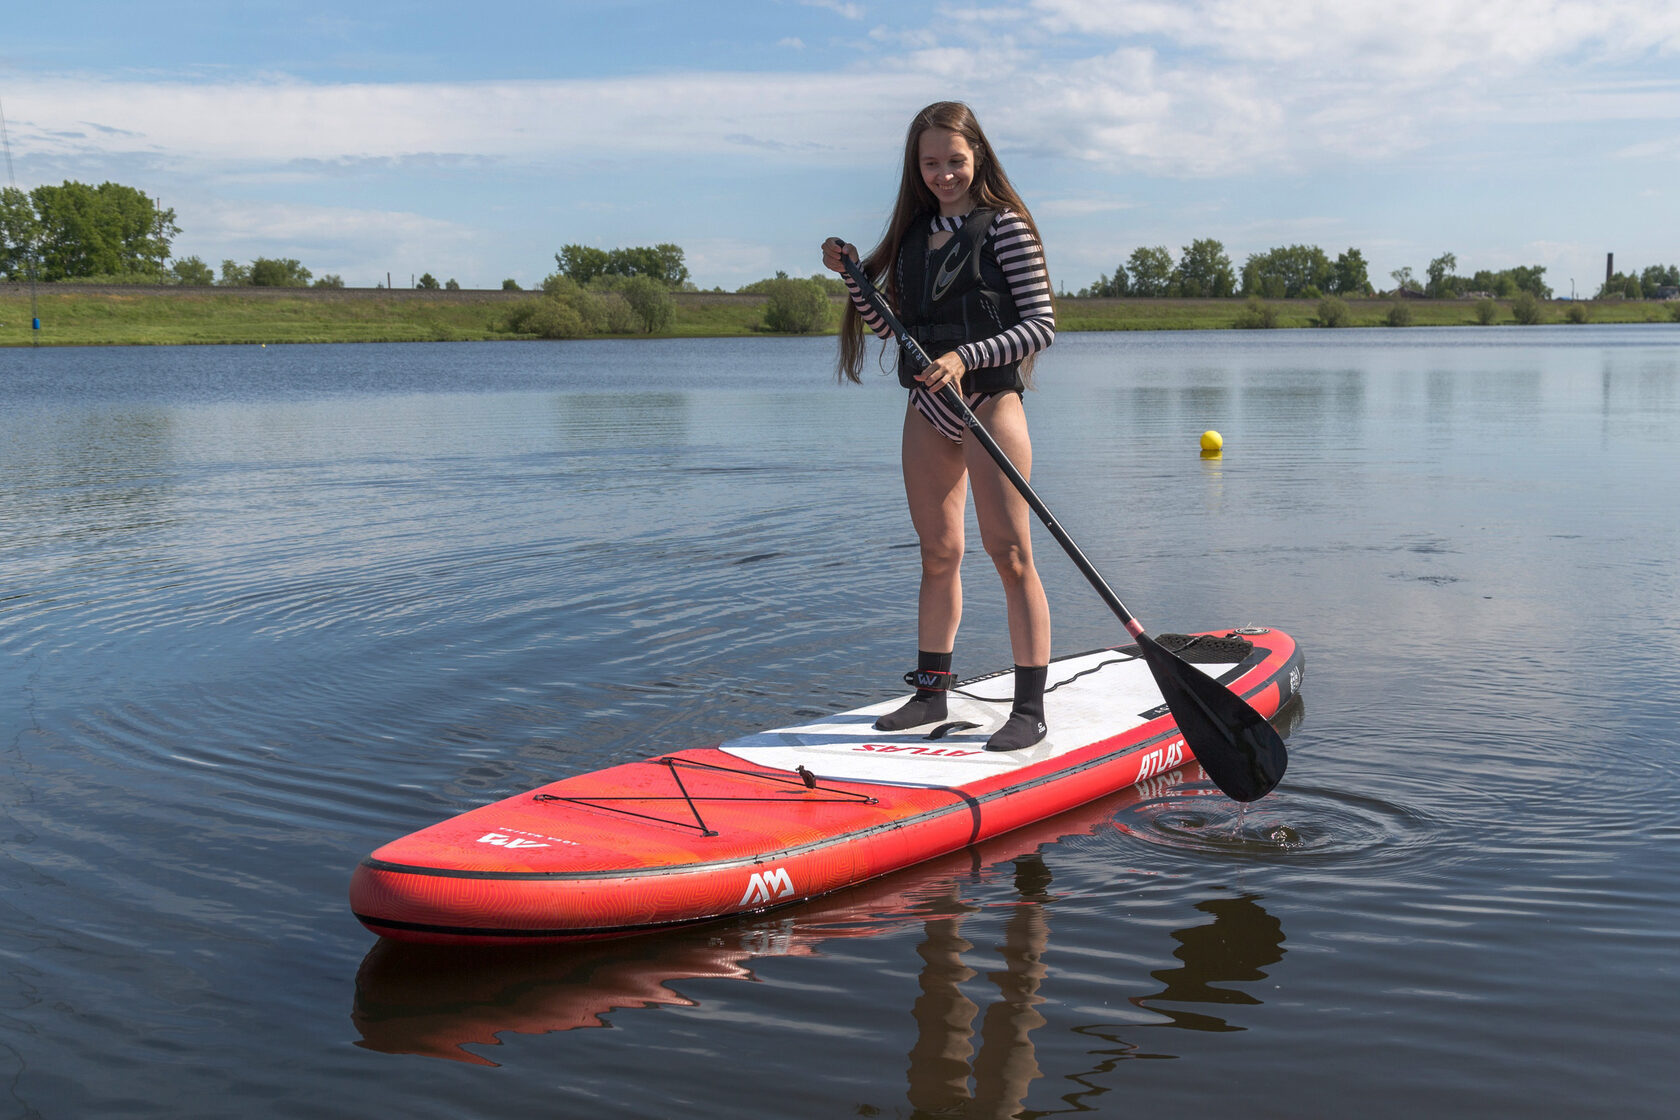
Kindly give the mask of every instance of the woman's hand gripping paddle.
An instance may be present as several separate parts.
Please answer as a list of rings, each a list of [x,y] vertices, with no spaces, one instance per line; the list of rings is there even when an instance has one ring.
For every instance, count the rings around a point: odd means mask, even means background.
[[[1137,642],[1184,740],[1212,781],[1231,798],[1243,803],[1257,800],[1273,789],[1287,768],[1287,752],[1281,737],[1266,719],[1232,691],[1156,643],[1132,615],[977,418],[955,386],[946,383],[940,390],[941,397],[958,413],[1059,544]],[[904,350],[924,368],[933,362],[897,319],[886,300],[857,263],[842,251],[842,266],[863,297],[890,328]]]

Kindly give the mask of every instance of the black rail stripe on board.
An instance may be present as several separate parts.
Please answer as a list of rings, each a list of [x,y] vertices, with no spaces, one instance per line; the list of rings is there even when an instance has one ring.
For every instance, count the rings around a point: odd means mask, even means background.
[[[598,936],[656,931],[739,916],[739,911],[696,918],[687,918],[663,922],[609,926],[544,929],[530,929],[439,925],[373,917],[359,913],[353,915],[367,927],[421,933],[475,937],[542,938],[586,939]],[[787,905],[810,900],[802,898],[788,901]]]

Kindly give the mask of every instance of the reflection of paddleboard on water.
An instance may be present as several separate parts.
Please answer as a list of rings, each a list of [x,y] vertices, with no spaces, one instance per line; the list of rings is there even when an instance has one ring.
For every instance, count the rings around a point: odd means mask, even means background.
[[[938,922],[952,910],[952,898],[980,883],[1019,874],[1022,861],[1039,861],[1038,851],[1069,836],[1092,835],[1116,826],[1115,816],[1149,800],[1166,796],[1220,796],[1194,763],[1070,811],[810,903],[701,928],[680,928],[657,936],[579,944],[558,954],[551,948],[524,945],[464,954],[459,947],[380,940],[365,957],[357,976],[353,1020],[366,1048],[490,1064],[464,1047],[496,1044],[501,1033],[538,1034],[608,1025],[605,1017],[616,1010],[695,1004],[672,985],[695,979],[752,979],[751,962],[759,958],[813,955],[831,941],[885,936],[897,929]]]
[[[987,840],[1184,766],[1194,759],[1145,660],[1132,645],[1052,661],[1045,703],[1049,739],[1020,752],[987,752],[983,744],[1010,713],[1008,674],[967,681],[952,695],[947,721],[902,732],[877,732],[872,722],[903,698],[725,742],[564,779],[457,816],[383,846],[358,866],[351,887],[352,909],[367,928],[387,938],[434,943],[523,944],[600,939],[757,912],[828,894]],[[1180,658],[1269,717],[1298,693],[1304,662],[1292,638],[1277,630],[1250,628],[1170,639]]]

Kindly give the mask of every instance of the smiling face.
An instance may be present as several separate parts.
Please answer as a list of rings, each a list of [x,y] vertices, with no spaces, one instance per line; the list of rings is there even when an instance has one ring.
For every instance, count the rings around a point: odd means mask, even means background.
[[[949,217],[967,214],[974,206],[969,196],[976,170],[974,154],[967,140],[959,133],[941,128],[929,128],[920,135],[918,146],[919,165],[923,181],[939,205],[941,215]]]

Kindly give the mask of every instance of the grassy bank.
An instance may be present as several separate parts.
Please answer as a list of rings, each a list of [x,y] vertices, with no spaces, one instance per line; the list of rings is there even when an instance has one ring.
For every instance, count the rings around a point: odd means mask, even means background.
[[[1241,299],[1069,299],[1057,301],[1058,325],[1065,330],[1199,330],[1235,328],[1250,303]],[[1674,322],[1676,305],[1655,302],[1617,301],[1600,303],[1548,301],[1541,304],[1542,323],[1569,323],[1569,310],[1580,307],[1588,323]],[[1411,315],[1411,326],[1480,326],[1476,301],[1411,299],[1402,302]],[[1276,328],[1319,327],[1320,304],[1316,299],[1257,301],[1275,314]],[[1395,301],[1381,298],[1345,300],[1348,327],[1386,327]],[[1513,325],[1517,323],[1508,300],[1500,300],[1491,325]]]
[[[532,294],[495,291],[434,292],[368,289],[199,289],[42,285],[37,291],[43,331],[30,330],[30,294],[27,285],[0,285],[0,345],[224,344],[310,342],[466,341],[516,338],[501,328],[511,304]],[[1056,305],[1063,330],[1197,330],[1233,328],[1246,306],[1243,300],[1101,299],[1063,298]],[[744,337],[762,334],[763,296],[713,293],[677,293],[673,321],[663,337]],[[1596,303],[1544,303],[1544,322],[1565,322],[1570,309],[1583,308],[1588,323],[1674,321],[1673,304],[1627,301]],[[1473,301],[1406,300],[1414,326],[1472,326],[1479,323]],[[1318,302],[1313,300],[1269,300],[1279,328],[1317,326]],[[1348,300],[1349,326],[1386,326],[1390,300]],[[1501,300],[1496,324],[1514,324],[1509,303]]]
[[[479,298],[459,298],[463,293],[261,289],[103,288],[42,285],[38,292],[41,344],[62,345],[432,341],[501,338],[494,325],[507,308],[499,293],[472,293]],[[0,293],[0,344],[31,344],[28,287],[14,286]]]

